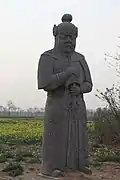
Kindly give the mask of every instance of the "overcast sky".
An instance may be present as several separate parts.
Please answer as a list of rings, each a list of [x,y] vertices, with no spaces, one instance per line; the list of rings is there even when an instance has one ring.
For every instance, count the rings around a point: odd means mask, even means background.
[[[99,106],[103,106],[103,103],[97,99],[94,95],[96,91],[96,88],[103,90],[107,87],[111,87],[116,81],[116,76],[115,71],[108,67],[108,65],[103,58],[105,58],[104,54],[108,53],[114,54],[118,51],[117,46],[120,42],[117,37],[120,36],[120,0],[59,0],[61,1],[53,0],[0,0],[0,105],[5,105],[8,100],[12,100],[16,105],[25,108],[32,106],[37,106],[42,107],[45,105],[46,93],[42,91],[37,91],[37,71],[38,61],[41,53],[53,47],[54,39],[52,33],[53,24],[58,24],[61,22],[61,18],[64,13],[71,13],[73,16],[73,23],[79,28],[79,36],[77,40],[77,45],[76,50],[85,56],[91,71],[94,87],[93,92],[88,94],[85,96],[87,108],[95,108]]]

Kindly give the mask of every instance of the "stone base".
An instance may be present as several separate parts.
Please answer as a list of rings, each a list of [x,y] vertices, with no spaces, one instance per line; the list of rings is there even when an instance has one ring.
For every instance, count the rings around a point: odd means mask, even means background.
[[[60,177],[55,177],[44,175],[46,174],[39,173],[38,175],[44,178],[43,180],[50,180],[48,179],[55,180],[60,180],[62,178]]]
[[[78,171],[87,175],[92,175],[92,170],[90,168],[86,167],[82,168],[81,167]]]

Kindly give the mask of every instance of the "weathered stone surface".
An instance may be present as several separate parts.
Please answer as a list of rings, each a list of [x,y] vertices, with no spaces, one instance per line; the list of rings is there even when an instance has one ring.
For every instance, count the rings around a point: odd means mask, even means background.
[[[72,19],[72,15],[64,15],[62,18],[62,23],[58,25],[59,26],[54,25],[53,30],[53,34],[55,38],[55,43],[54,48],[43,53],[40,57],[38,68],[38,89],[44,89],[47,93],[47,98],[45,112],[44,124],[43,155],[42,172],[43,174],[51,176],[53,171],[56,170],[64,171],[68,169],[78,170],[82,168],[82,169],[89,165],[88,158],[88,145],[86,124],[87,124],[86,108],[83,95],[92,91],[92,82],[90,73],[89,68],[85,59],[83,55],[75,51],[76,43],[76,39],[78,35],[78,30],[76,26],[71,23]]]

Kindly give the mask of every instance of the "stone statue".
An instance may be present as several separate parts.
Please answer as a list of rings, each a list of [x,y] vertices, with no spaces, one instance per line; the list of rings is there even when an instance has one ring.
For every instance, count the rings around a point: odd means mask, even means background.
[[[75,51],[76,43],[76,39],[78,35],[78,30],[76,26],[71,23],[73,17],[69,14],[65,14],[62,18],[62,22],[58,26],[54,25],[53,29],[53,33],[55,40],[54,48],[43,53],[40,58],[38,66],[38,89],[42,89],[47,91],[47,99],[45,111],[44,124],[43,152],[42,174],[49,176],[54,176],[56,177],[64,175],[62,173],[68,169],[77,170],[85,170],[89,169],[88,152],[87,127],[86,129],[87,120],[86,109],[83,94],[88,93],[92,91],[92,82],[90,73],[89,68],[85,59],[83,55]]]

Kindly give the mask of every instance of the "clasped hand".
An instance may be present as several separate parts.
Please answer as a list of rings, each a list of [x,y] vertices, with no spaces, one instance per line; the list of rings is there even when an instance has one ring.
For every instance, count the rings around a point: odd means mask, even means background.
[[[70,86],[70,94],[74,96],[81,94],[80,93],[80,89],[79,84],[78,86],[75,82],[74,84]]]
[[[72,75],[79,76],[79,68],[76,66],[77,67],[73,66],[75,67],[69,66],[71,67],[68,67],[66,72],[69,77]],[[80,94],[80,89],[79,84],[78,86],[75,82],[74,84],[70,85],[70,89],[69,90],[71,95],[75,95],[73,96]]]
[[[71,66],[67,68],[66,72],[68,76],[71,76],[73,74],[77,76],[79,76],[79,69],[76,65],[76,67],[74,67]]]

